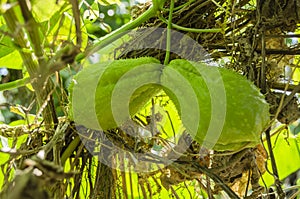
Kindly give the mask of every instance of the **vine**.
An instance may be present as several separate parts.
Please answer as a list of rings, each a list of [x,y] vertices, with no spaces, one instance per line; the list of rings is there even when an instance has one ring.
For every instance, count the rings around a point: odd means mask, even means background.
[[[169,12],[169,17],[167,27],[167,36],[166,49],[166,53],[164,63],[164,65],[167,65],[169,62],[170,55],[171,43],[171,36],[172,22],[172,18],[174,6],[174,0],[171,0]]]

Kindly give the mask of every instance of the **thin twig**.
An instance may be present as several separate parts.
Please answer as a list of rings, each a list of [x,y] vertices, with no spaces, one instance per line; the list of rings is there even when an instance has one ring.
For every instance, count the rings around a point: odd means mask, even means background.
[[[57,128],[56,127],[55,133],[52,139],[47,144],[42,147],[45,151],[45,154],[48,154],[53,148],[56,144],[62,141],[66,131],[69,125],[69,122],[65,122],[67,123],[60,123]]]
[[[294,88],[290,94],[290,95],[286,97],[282,106],[281,109],[285,108],[292,99],[294,98],[295,94],[300,92],[300,84],[298,84],[298,85],[294,87]]]
[[[273,172],[273,176],[275,181],[275,185],[280,198],[284,198],[285,195],[281,187],[281,183],[279,179],[279,176],[276,163],[275,158],[272,147],[270,132],[270,128],[268,128],[265,132],[267,144]],[[266,50],[265,31],[265,27],[262,27],[262,35],[261,33],[262,39],[261,43],[262,47],[261,55],[262,57],[262,61],[260,75],[260,85],[261,91],[263,94],[267,93],[267,89],[266,84],[267,86],[266,77]],[[261,2],[259,1],[257,5],[260,5]],[[278,115],[278,110],[277,113]]]
[[[180,198],[177,193],[175,189],[174,191],[174,189],[171,185],[170,188],[172,192],[176,199],[180,199]]]
[[[213,197],[211,187],[210,179],[208,175],[206,175],[206,180],[207,184],[206,182],[207,186],[206,184],[207,188],[206,191],[207,189],[207,194],[209,198],[209,199],[213,199]]]
[[[245,191],[244,198],[248,197],[247,196],[248,191],[250,183],[251,175],[251,169],[249,169],[248,172],[248,177]]]
[[[267,144],[269,152],[270,159],[273,173],[273,176],[275,181],[275,185],[280,199],[283,199],[285,196],[285,194],[282,189],[281,185],[281,181],[280,181],[278,172],[275,158],[272,147],[270,132],[270,129],[269,129],[265,132]]]
[[[235,193],[235,192],[228,187],[219,177],[210,170],[200,165],[199,163],[195,162],[189,162],[190,165],[192,163],[193,168],[188,168],[192,170],[195,169],[195,172],[203,173],[210,177],[210,178],[224,190],[230,198],[235,199],[239,199],[239,198]],[[185,177],[190,178],[192,177],[187,173],[184,171],[187,169],[186,166],[176,162],[177,161],[172,161],[167,159],[151,153],[147,153],[147,155],[162,162],[162,163],[171,167],[177,171]]]
[[[287,84],[283,83],[279,83],[275,82],[277,83],[271,83],[273,84],[269,85],[271,89],[283,90],[290,91],[295,91],[293,92],[297,91],[297,93],[300,93],[300,89],[299,91],[296,87],[300,85],[289,84],[288,87]],[[287,88],[285,87],[287,86]]]
[[[200,165],[199,163],[194,162],[192,163],[194,167],[198,169],[201,173],[205,173],[208,176],[213,180],[214,180],[215,183],[222,187],[222,188],[227,194],[231,199],[239,199],[239,196],[228,187],[217,175],[213,173],[208,169]]]
[[[261,46],[262,44],[262,50],[261,54],[262,58],[261,68],[260,75],[260,85],[261,91],[264,95],[267,92],[266,87],[266,57],[265,44],[266,46],[265,37],[265,30],[266,29],[262,28],[262,41]]]

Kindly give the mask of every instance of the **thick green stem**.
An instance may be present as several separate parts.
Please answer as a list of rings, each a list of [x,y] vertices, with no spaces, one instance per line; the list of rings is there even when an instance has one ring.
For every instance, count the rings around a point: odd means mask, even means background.
[[[38,67],[37,63],[32,60],[30,49],[29,51],[29,46],[26,45],[27,41],[25,39],[25,35],[22,28],[21,30],[17,24],[19,21],[13,9],[12,8],[8,10],[3,14],[3,16],[6,23],[6,24],[14,37],[14,43],[19,47],[18,49],[24,63],[30,76],[36,76]]]
[[[14,8],[9,8],[3,15],[5,21],[10,31],[13,36],[14,42],[19,48],[19,52],[22,58],[24,66],[25,66],[30,76],[32,85],[35,90],[35,92],[39,106],[43,108],[43,116],[45,120],[46,128],[50,128],[53,121],[53,117],[52,110],[53,112],[53,107],[51,102],[46,102],[49,98],[48,94],[51,90],[50,84],[45,84],[45,79],[40,77],[41,66],[45,65],[47,63],[43,57],[43,52],[42,47],[38,33],[37,28],[37,23],[31,24],[25,24],[25,28],[21,28],[20,24],[22,24],[18,18],[15,12]],[[28,7],[22,9],[22,14],[25,21],[32,17],[29,13]],[[33,48],[35,55],[38,59],[36,60],[30,51],[30,47],[28,44],[28,40],[26,40],[25,31],[27,31],[27,35],[30,39],[30,44]],[[28,5],[23,5],[24,1],[20,1],[20,6],[26,6]],[[12,86],[11,84],[7,86]]]
[[[155,7],[152,7],[144,13],[138,18],[137,19],[130,22],[109,34],[99,39],[96,44],[92,46],[92,48],[87,50],[88,53],[90,53],[94,51],[102,48],[108,45],[125,34],[128,32],[126,31],[133,29],[137,27],[147,20],[155,15],[156,11],[154,8]]]
[[[32,46],[35,54],[40,64],[45,64],[45,60],[43,54],[44,56],[43,49],[41,43],[41,39],[39,34],[38,25],[36,21],[34,19],[31,12],[30,12],[26,1],[20,0],[18,0],[22,13],[22,15],[25,21],[25,27],[27,31],[29,37],[31,41]]]
[[[171,43],[171,34],[172,24],[172,20],[174,5],[174,0],[171,0],[169,14],[167,30],[167,34],[166,49],[166,53],[164,63],[164,65],[167,65],[169,62],[170,55]]]
[[[0,84],[0,91],[8,90],[21,87],[26,85],[26,84],[30,83],[30,79],[28,76],[27,78],[19,79],[20,80],[15,80],[15,81],[2,84]]]

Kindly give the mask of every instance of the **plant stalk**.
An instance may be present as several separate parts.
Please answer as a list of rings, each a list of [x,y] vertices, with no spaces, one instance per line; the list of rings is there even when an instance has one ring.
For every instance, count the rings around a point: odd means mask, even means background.
[[[49,97],[48,94],[51,90],[51,82],[41,77],[40,73],[42,69],[46,64],[46,59],[45,59],[38,29],[38,25],[35,21],[31,14],[25,1],[19,0],[19,4],[21,8],[23,19],[24,17],[25,23],[24,28],[19,24],[22,24],[21,20],[17,17],[14,7],[8,9],[3,15],[5,21],[7,25],[13,36],[14,42],[19,48],[18,49],[23,61],[23,63],[27,70],[30,76],[30,81],[35,91],[35,95],[36,95],[39,106],[42,110],[43,116],[45,120],[46,129],[50,128],[53,122],[56,124],[57,120],[54,107],[51,97],[48,102]],[[32,55],[30,48],[32,46],[35,55]],[[29,44],[28,43],[27,37],[30,39]],[[13,86],[13,82],[12,84],[5,86]]]

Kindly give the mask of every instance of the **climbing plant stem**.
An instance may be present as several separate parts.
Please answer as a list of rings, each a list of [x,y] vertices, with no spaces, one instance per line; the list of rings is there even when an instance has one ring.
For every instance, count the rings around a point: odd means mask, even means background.
[[[174,6],[174,0],[171,0],[170,5],[169,16],[168,20],[167,33],[166,50],[165,60],[164,61],[164,65],[167,65],[169,62],[170,57],[171,43],[171,36],[172,22],[172,18]]]

